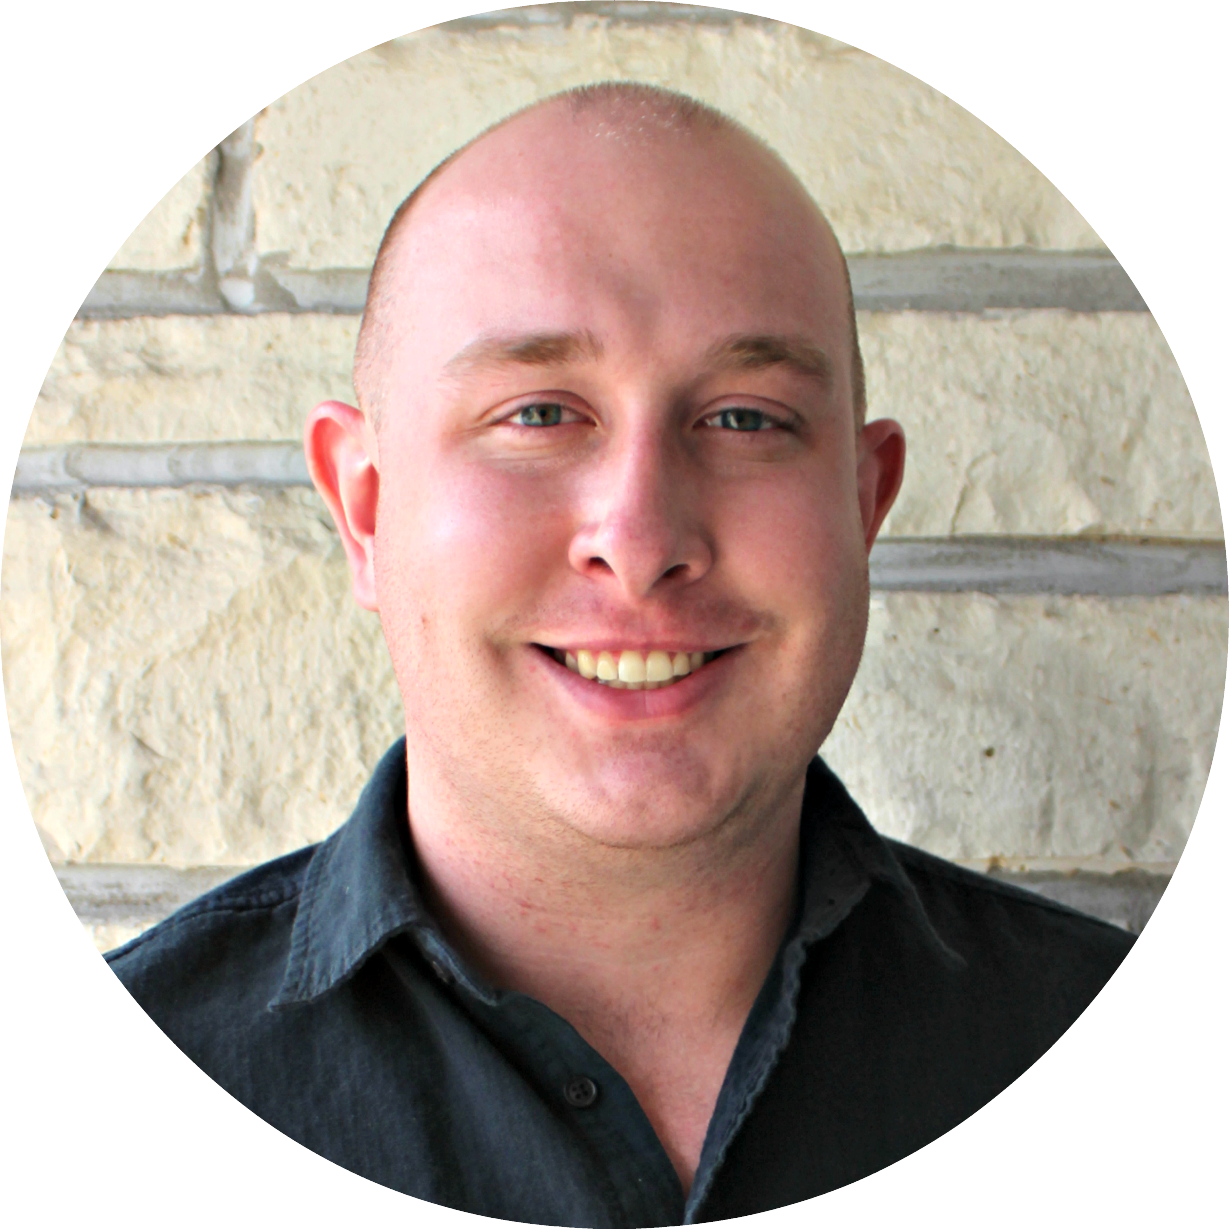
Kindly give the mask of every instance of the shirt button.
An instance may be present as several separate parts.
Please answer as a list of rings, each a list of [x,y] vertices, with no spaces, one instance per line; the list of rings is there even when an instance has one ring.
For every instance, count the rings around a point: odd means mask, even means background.
[[[595,1082],[587,1076],[575,1075],[569,1079],[564,1088],[564,1097],[570,1105],[577,1108],[587,1108],[593,1105],[598,1097],[598,1088]]]
[[[436,977],[446,985],[450,985],[453,979],[449,971],[439,960],[431,959],[429,963],[432,970]]]

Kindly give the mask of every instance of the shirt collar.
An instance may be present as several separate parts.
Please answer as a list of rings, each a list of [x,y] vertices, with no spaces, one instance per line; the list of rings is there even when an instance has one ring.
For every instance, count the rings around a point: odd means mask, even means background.
[[[347,823],[319,845],[308,867],[291,936],[290,950],[281,987],[269,1006],[276,1008],[308,1002],[323,995],[352,976],[367,958],[391,938],[421,923],[426,915],[411,872],[407,809],[406,749],[404,736],[391,747],[378,764]]]
[[[808,767],[803,806],[800,862],[801,910],[796,933],[804,947],[832,930],[874,882],[886,887],[896,895],[909,921],[919,929],[929,945],[945,964],[963,966],[965,960],[942,940],[929,918],[913,884],[892,851],[833,772],[817,754]]]
[[[291,936],[290,949],[282,984],[269,1007],[280,1008],[310,1002],[343,983],[378,949],[399,933],[414,932],[429,959],[446,967],[451,976],[484,999],[499,996],[470,975],[432,923],[414,880],[412,847],[408,832],[405,740],[403,736],[382,757],[348,822],[320,845],[309,863]],[[834,930],[876,880],[897,892],[911,917],[945,962],[964,963],[937,935],[913,887],[896,858],[833,773],[817,755],[808,768],[802,815],[799,912],[792,937],[804,948]]]

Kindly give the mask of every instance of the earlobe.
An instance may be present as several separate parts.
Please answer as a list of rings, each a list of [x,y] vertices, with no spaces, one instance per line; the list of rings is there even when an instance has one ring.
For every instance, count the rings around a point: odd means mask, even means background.
[[[869,553],[884,519],[895,501],[903,480],[906,450],[904,432],[900,424],[889,418],[869,422],[862,428],[857,444],[857,473],[858,491],[866,548]]]
[[[350,567],[355,601],[366,610],[378,611],[374,569],[374,548],[379,489],[378,457],[374,433],[360,409],[339,402],[326,400],[309,413],[304,432],[304,447],[309,475],[335,521]]]

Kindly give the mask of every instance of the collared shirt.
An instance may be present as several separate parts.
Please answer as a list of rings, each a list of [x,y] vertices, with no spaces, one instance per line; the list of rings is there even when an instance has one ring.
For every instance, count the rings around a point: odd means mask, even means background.
[[[402,740],[381,761],[349,821],[326,841],[248,872],[198,900],[107,957],[113,969],[148,1014],[192,1060],[247,1107],[306,1147],[371,1180],[428,1201],[494,1217],[547,1224],[628,1227],[689,1223],[749,1214],[813,1197],[872,1173],[945,1133],[1011,1083],[1057,1039],[1098,992],[1130,948],[1128,933],[879,836],[819,758],[809,766],[803,807],[797,912],[738,1041],[712,1116],[691,1190],[686,1197],[671,1162],[627,1083],[568,1023],[535,999],[486,984],[460,960],[422,904],[407,818],[405,751]]]

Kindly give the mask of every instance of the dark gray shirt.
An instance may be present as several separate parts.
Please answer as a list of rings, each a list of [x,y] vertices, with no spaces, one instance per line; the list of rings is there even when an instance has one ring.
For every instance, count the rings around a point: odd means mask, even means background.
[[[821,760],[811,763],[802,811],[798,903],[794,920],[749,1016],[723,1083],[689,1197],[627,1083],[569,1024],[538,1001],[488,985],[463,964],[422,906],[407,821],[404,742],[382,759],[349,821],[326,841],[257,868],[214,890],[106,958],[146,1012],[196,1064],[255,1113],[308,1148],[376,1182],[429,1201],[489,1216],[547,1224],[624,1227],[690,1223],[758,1212],[818,1195],[883,1168],[949,1130],[1011,1083],[1061,1035],[1102,987],[1129,949],[1132,937],[1118,929],[879,836]]]

